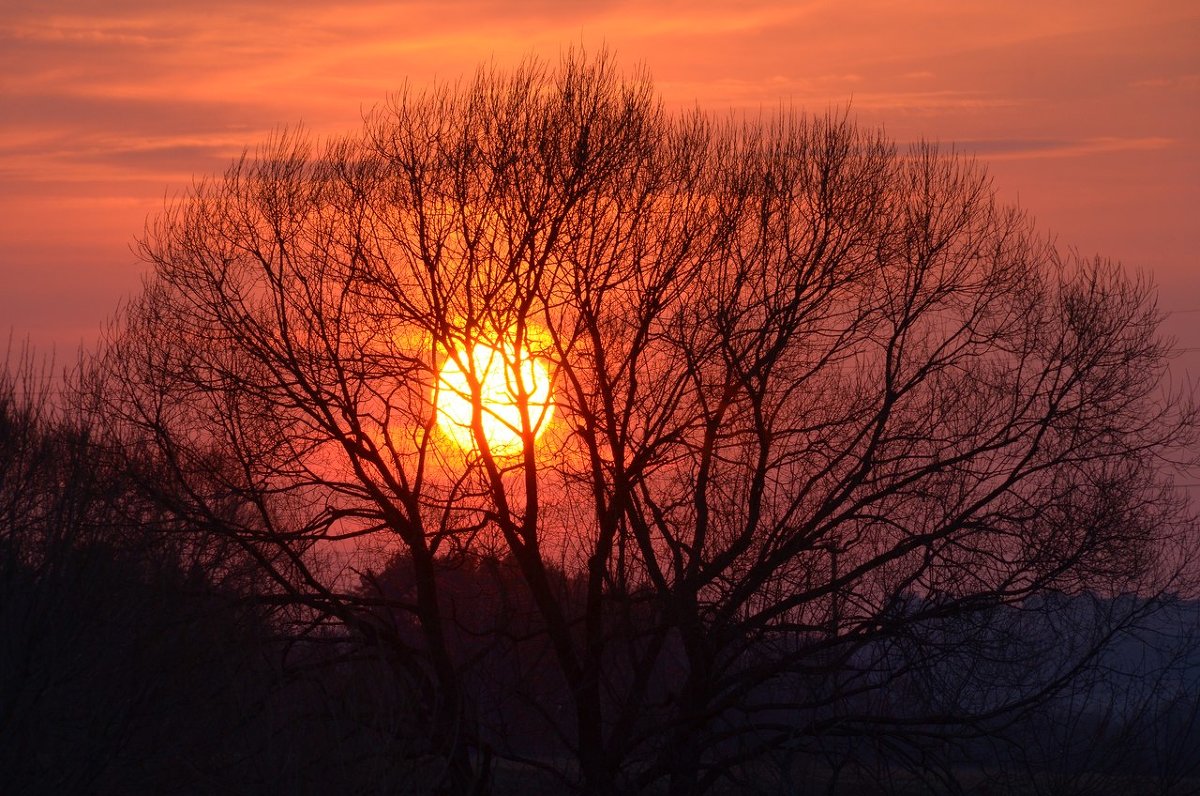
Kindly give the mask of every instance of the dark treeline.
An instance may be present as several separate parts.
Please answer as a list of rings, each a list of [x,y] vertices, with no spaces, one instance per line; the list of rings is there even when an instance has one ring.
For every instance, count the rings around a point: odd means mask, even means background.
[[[727,770],[724,792],[795,794],[816,787],[831,793],[1106,793],[1117,787],[1130,793],[1193,793],[1200,785],[1200,600],[1048,594],[1021,605],[939,617],[904,641],[856,649],[849,660],[829,655],[837,664],[755,682],[719,720],[730,729],[729,758],[761,729],[775,748],[752,765]],[[459,555],[439,560],[438,577],[451,648],[480,723],[477,739],[482,754],[526,762],[534,775],[538,764],[568,757],[577,740],[564,710],[570,692],[550,661],[548,641],[511,558]],[[606,625],[612,693],[622,693],[634,680],[645,678],[646,704],[667,710],[678,697],[687,663],[675,637],[650,671],[640,671],[627,663],[640,658],[657,629],[648,589],[613,610]],[[929,714],[943,714],[949,723],[980,712],[980,701],[1005,707],[1039,683],[1056,683],[1049,693],[1017,710],[1002,710],[963,733],[849,732],[826,732],[830,723],[848,715],[889,717],[907,713],[918,727]],[[401,553],[382,572],[365,575],[362,589],[393,607],[376,614],[417,649],[422,642],[410,609],[415,587],[411,562]],[[586,597],[583,579],[555,571],[556,590],[565,604],[579,606]],[[650,739],[665,719],[650,708],[631,732]],[[932,610],[928,600],[910,595],[894,611],[913,615]],[[809,656],[819,640],[800,634],[789,640],[792,654]],[[750,643],[740,664],[754,674],[756,654],[771,660],[780,650],[758,650]],[[872,676],[883,687],[846,688],[855,671]],[[778,743],[779,726],[791,728],[791,742]],[[831,703],[828,691],[848,694]],[[1080,650],[1095,652],[1080,665]]]
[[[368,647],[328,633],[284,634],[280,615],[254,585],[255,574],[230,550],[200,550],[197,533],[184,534],[140,477],[110,460],[93,438],[99,431],[83,412],[55,408],[47,373],[25,358],[0,371],[0,793],[9,794],[334,793],[393,793],[413,784],[415,732],[405,699]],[[226,567],[201,565],[217,557]]]
[[[258,587],[255,571],[232,550],[205,550],[154,497],[159,491],[106,455],[85,411],[55,408],[46,374],[27,360],[8,364],[0,379],[0,772],[7,794],[260,793],[419,793],[432,791],[441,774],[426,730],[433,684],[421,671],[427,653],[410,607],[415,595],[412,562],[401,552],[380,570],[360,573],[363,620],[353,629],[298,622]],[[795,708],[839,675],[831,669],[762,684],[742,696],[743,704],[779,704],[770,722],[792,726],[795,737],[751,765],[729,769],[725,792],[794,793],[818,785],[832,793],[1102,793],[1119,784],[1130,793],[1192,793],[1200,780],[1200,602],[1053,596],[1030,605],[938,620],[928,628],[946,654],[930,667],[928,639],[855,652],[858,664],[909,672],[880,691],[866,691],[854,710],[887,712],[902,702],[918,717],[946,700],[984,698],[967,672],[989,665],[978,644],[981,630],[1011,653],[986,679],[998,689],[1059,677],[1072,645],[1095,645],[1094,633],[1111,634],[1100,655],[1064,680],[1052,697],[963,738],[814,733],[829,710]],[[493,769],[487,784],[500,793],[556,793],[570,790],[555,762],[567,758],[577,742],[567,713],[570,691],[553,664],[545,630],[510,556],[461,552],[438,559],[437,573],[449,644],[480,725],[472,734],[479,757],[510,761]],[[675,638],[650,673],[627,666],[656,634],[651,592],[634,590],[608,616],[610,672],[623,681],[645,678],[646,704],[668,706],[677,696],[686,662]],[[553,586],[569,612],[586,598],[584,579],[555,569]],[[386,625],[412,649],[409,661],[395,661],[396,646],[380,647],[369,628]],[[653,734],[658,720],[651,710],[633,731]],[[923,600],[915,596],[897,612],[920,612]],[[229,566],[201,566],[213,554]],[[754,646],[749,645],[744,665],[753,668]],[[723,718],[736,728],[738,708]]]

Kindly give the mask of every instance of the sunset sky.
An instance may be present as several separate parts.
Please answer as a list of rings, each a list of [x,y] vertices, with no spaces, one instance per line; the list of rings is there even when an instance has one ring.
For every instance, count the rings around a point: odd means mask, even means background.
[[[231,158],[281,126],[300,122],[317,134],[352,132],[360,125],[361,114],[407,81],[414,86],[470,74],[482,60],[511,65],[529,53],[552,57],[572,45],[613,50],[623,65],[645,62],[667,104],[759,113],[787,104],[818,112],[848,104],[862,123],[881,124],[901,144],[923,137],[953,144],[987,162],[1001,196],[1032,211],[1044,231],[1085,254],[1099,253],[1154,273],[1171,331],[1188,350],[1177,369],[1200,377],[1200,4],[1189,0],[964,3],[960,0],[741,2],[647,2],[539,0],[512,3],[457,0],[424,3],[184,0],[169,5],[145,0],[5,1],[0,10],[0,329],[68,359],[79,344],[89,344],[123,297],[136,292],[144,267],[129,250],[148,215],[197,176],[222,171]]]

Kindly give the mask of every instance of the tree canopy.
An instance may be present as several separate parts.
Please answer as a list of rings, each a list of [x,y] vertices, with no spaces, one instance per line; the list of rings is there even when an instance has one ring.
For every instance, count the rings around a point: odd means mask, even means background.
[[[430,752],[446,760],[452,788],[485,781],[480,762],[506,758],[553,769],[585,792],[703,791],[739,767],[781,750],[814,750],[852,736],[918,746],[928,738],[983,732],[1060,689],[1135,612],[1125,612],[1068,645],[1031,628],[1053,626],[1051,594],[1158,594],[1181,587],[1195,544],[1190,518],[1162,462],[1194,440],[1194,410],[1159,384],[1170,353],[1148,281],[1106,261],[1062,252],[1020,210],[1003,204],[974,160],[925,142],[902,148],[841,112],[814,116],[790,110],[755,118],[666,111],[644,72],[623,75],[609,57],[574,54],[423,91],[407,88],[367,116],[361,133],[319,144],[298,130],[283,133],[174,201],[148,226],[139,246],[154,273],[115,328],[93,381],[115,441],[138,454],[160,499],[190,525],[238,545],[261,571],[263,595],[295,606],[296,628],[330,619],[392,651],[396,676],[427,684]],[[534,748],[513,739],[486,692],[510,680],[476,677],[491,648],[455,641],[475,618],[462,614],[446,569],[480,574],[498,562],[489,601],[522,612],[487,625],[497,643],[537,642],[538,656],[513,682],[544,677],[524,721],[538,727]],[[516,446],[494,444],[481,369],[468,353],[481,344],[506,361]],[[454,361],[469,394],[466,442],[446,432],[435,406],[445,363]],[[554,413],[541,426],[522,356],[545,364]]]

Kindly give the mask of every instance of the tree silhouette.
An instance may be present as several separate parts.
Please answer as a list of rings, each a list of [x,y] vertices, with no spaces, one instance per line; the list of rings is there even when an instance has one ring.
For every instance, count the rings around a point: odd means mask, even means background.
[[[190,523],[186,530],[158,498],[145,461],[132,471],[103,444],[104,431],[84,405],[63,401],[73,379],[59,380],[26,349],[0,365],[0,778],[6,795],[230,792],[397,793],[397,782],[423,788],[408,761],[417,745],[410,726],[412,696],[370,650],[346,650],[344,638],[314,633],[308,643],[279,638],[276,606],[259,601],[252,574],[228,540]]]
[[[699,792],[781,750],[842,756],[847,737],[915,750],[925,739],[983,732],[1061,689],[1138,610],[1121,615],[1041,668],[1046,639],[1025,637],[1021,617],[1049,593],[1154,594],[1179,586],[1194,547],[1187,515],[1160,463],[1195,438],[1192,407],[1158,386],[1168,356],[1149,284],[1111,264],[1061,254],[1020,211],[998,203],[985,174],[970,160],[925,143],[903,150],[840,114],[719,121],[698,112],[668,114],[642,72],[622,79],[610,58],[570,55],[554,68],[534,61],[510,73],[484,69],[470,83],[402,93],[367,118],[363,133],[317,146],[299,132],[286,132],[172,203],[148,227],[140,247],[155,273],[114,332],[92,378],[115,440],[156,463],[152,482],[183,523],[234,543],[260,567],[264,595],[295,608],[296,627],[334,620],[390,654],[395,676],[426,690],[429,751],[445,762],[447,788],[485,789],[492,755],[554,770],[584,792]],[[578,768],[508,747],[469,668],[486,652],[465,653],[445,562],[492,560],[507,566],[504,588],[518,591],[567,703],[541,729],[573,754]],[[553,372],[554,417],[540,434],[524,411],[519,452],[492,449],[478,374],[461,355],[482,342],[511,360],[527,349]],[[449,358],[459,361],[472,391],[471,446],[459,446],[437,427],[438,373]],[[398,555],[404,584],[385,589],[384,566]],[[513,401],[526,406],[531,387],[513,378]]]

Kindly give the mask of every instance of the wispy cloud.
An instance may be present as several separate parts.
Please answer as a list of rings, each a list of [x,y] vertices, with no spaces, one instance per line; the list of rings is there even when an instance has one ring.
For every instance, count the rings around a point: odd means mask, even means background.
[[[1154,136],[1137,138],[1103,137],[1075,140],[1035,139],[999,139],[961,140],[956,142],[956,147],[961,151],[974,153],[994,161],[1012,159],[1079,157],[1121,152],[1162,150],[1179,144],[1177,139]]]

